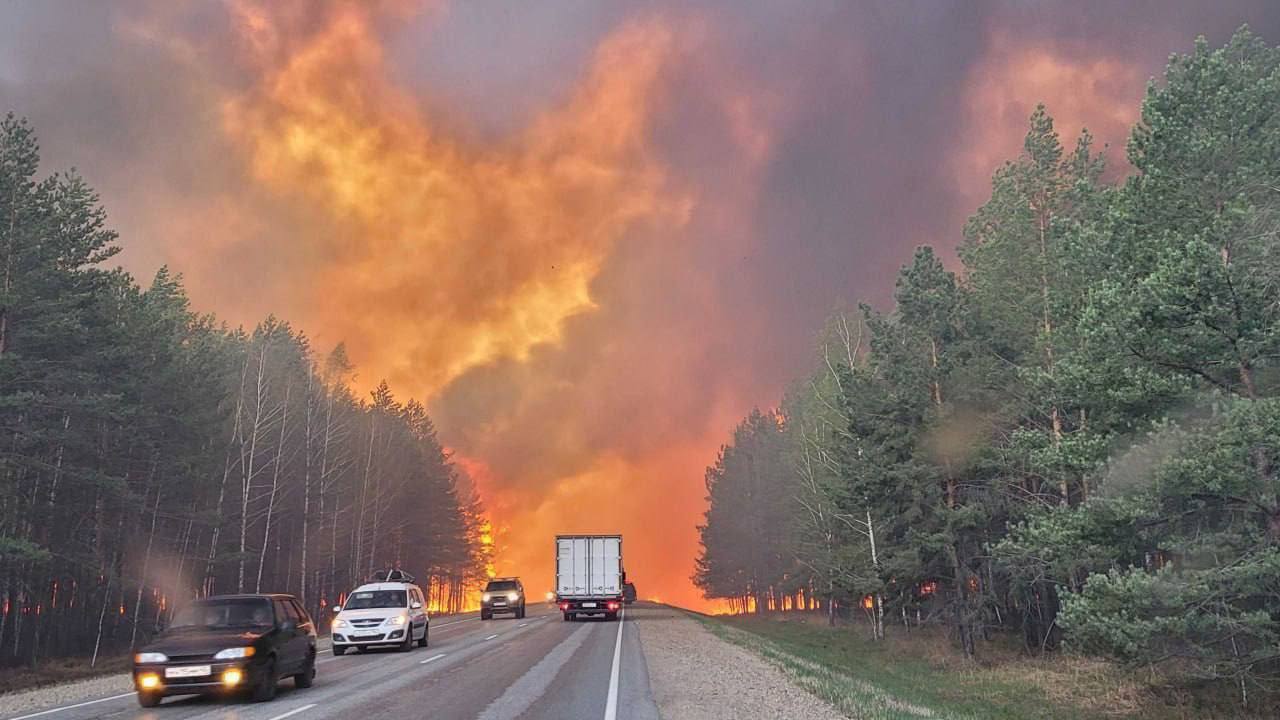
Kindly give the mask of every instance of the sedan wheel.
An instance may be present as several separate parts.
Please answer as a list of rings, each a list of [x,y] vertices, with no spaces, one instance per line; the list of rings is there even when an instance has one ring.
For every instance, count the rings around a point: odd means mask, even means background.
[[[137,699],[140,706],[146,708],[156,707],[162,702],[163,698],[159,693],[139,691],[137,694]]]
[[[302,672],[294,676],[295,687],[303,689],[312,687],[316,674],[316,662],[315,655],[311,654]]]
[[[422,638],[418,642],[418,647],[427,647],[429,643],[429,624],[424,627]]]
[[[275,696],[278,682],[275,660],[272,658],[263,670],[262,675],[252,691],[252,700],[255,702],[264,702],[272,700]]]

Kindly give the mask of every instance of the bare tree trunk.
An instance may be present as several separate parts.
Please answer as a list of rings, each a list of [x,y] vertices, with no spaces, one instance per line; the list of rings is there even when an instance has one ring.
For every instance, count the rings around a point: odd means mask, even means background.
[[[247,459],[245,459],[242,439],[241,503],[238,554],[237,592],[244,592],[247,528],[249,520],[248,513],[253,485],[258,439],[263,425],[263,398],[265,391],[265,361],[267,342],[263,342],[258,365],[255,398],[255,406]]]
[[[359,564],[363,562],[363,545],[365,526],[364,528],[369,480],[371,472],[374,444],[376,433],[376,417],[374,411],[370,411],[370,436],[365,468],[362,481],[358,521],[356,528],[354,565],[352,574],[354,578],[360,576]]]
[[[250,353],[246,353],[233,423],[231,438],[229,439],[224,457],[224,469],[220,483],[215,520],[211,533],[210,546],[205,569],[205,578],[201,588],[205,596],[212,594],[214,587],[214,571],[218,543],[224,519],[223,511],[226,491],[231,467],[232,449],[242,432],[241,424],[245,387]]]
[[[105,589],[103,602],[98,621],[94,647],[91,659],[91,668],[96,667],[96,661],[98,657],[100,649],[105,617],[107,611],[107,607],[111,604],[111,595],[113,576],[109,573],[107,576],[107,585]]]
[[[270,539],[275,502],[278,493],[280,472],[283,461],[283,453],[285,445],[289,404],[291,393],[291,382],[286,380],[284,401],[274,464],[271,491],[269,496],[262,547],[260,551],[255,588],[255,592],[260,592],[263,570],[265,563],[265,555],[270,543]]]
[[[131,648],[136,641],[143,593],[148,575],[158,516],[158,510],[162,491],[157,487],[155,501],[153,507],[151,521],[141,574],[135,599],[135,606],[133,616],[131,636]],[[152,475],[154,475],[158,459],[153,459]]]
[[[300,592],[299,597],[304,607],[308,607],[308,582],[307,565],[308,553],[313,455],[313,426],[314,406],[313,397],[314,391],[313,384],[315,376],[314,368],[308,365],[307,386],[305,400],[304,462],[303,501],[299,576],[300,582]]]

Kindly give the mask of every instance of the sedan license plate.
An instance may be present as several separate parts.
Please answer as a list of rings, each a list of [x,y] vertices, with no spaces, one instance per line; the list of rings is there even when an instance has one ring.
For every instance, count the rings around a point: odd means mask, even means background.
[[[593,602],[584,602],[583,604],[582,602],[582,607],[587,608],[593,608],[597,607],[597,604]]]
[[[171,678],[203,677],[211,675],[211,665],[200,665],[198,666],[170,667],[165,669],[165,678]]]

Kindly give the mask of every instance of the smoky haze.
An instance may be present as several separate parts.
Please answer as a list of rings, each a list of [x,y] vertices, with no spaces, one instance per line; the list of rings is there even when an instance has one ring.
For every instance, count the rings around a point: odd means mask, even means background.
[[[1086,126],[1107,145],[1114,173],[1124,173],[1123,144],[1149,78],[1201,33],[1217,44],[1244,22],[1270,42],[1280,41],[1280,5],[1239,2],[1079,2],[691,3],[212,3],[175,8],[166,2],[71,3],[11,2],[0,8],[0,107],[32,119],[49,169],[76,166],[99,191],[125,248],[123,263],[143,278],[165,263],[184,275],[197,307],[246,324],[274,311],[305,328],[322,348],[346,339],[364,389],[385,377],[400,394],[424,398],[459,465],[478,485],[498,532],[498,573],[524,575],[531,590],[551,581],[551,536],[557,532],[622,531],[629,571],[643,596],[700,606],[689,579],[704,495],[703,471],[740,417],[754,406],[770,406],[811,360],[816,332],[833,306],[862,299],[883,303],[912,247],[927,242],[950,254],[965,217],[983,200],[992,170],[1018,151],[1027,115],[1044,101],[1067,137]]]

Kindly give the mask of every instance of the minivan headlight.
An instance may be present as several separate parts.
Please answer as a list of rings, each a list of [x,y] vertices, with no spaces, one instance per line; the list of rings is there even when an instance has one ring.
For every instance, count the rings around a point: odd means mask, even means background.
[[[168,661],[168,657],[164,653],[156,652],[143,652],[135,654],[135,663],[141,664],[158,663],[163,663]]]
[[[220,660],[241,659],[251,657],[255,654],[255,648],[251,647],[236,647],[222,650],[215,655],[213,659]]]

